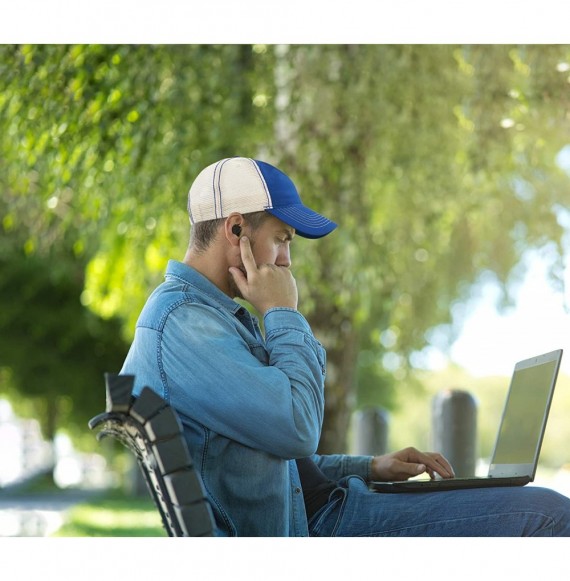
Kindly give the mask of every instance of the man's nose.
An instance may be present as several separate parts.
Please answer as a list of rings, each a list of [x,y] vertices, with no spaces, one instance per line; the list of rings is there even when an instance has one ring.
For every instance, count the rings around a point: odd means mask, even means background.
[[[276,264],[279,266],[289,268],[291,267],[291,260],[289,248],[285,249],[287,250],[283,250],[279,253]]]

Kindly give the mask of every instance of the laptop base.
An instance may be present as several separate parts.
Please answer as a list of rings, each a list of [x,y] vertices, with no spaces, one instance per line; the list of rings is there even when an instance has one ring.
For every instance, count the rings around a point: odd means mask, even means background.
[[[371,482],[369,485],[371,491],[383,493],[404,493],[431,492],[478,488],[499,487],[523,486],[527,484],[532,480],[530,476],[514,476],[510,477],[482,477],[456,478],[436,480],[413,480],[390,482]]]

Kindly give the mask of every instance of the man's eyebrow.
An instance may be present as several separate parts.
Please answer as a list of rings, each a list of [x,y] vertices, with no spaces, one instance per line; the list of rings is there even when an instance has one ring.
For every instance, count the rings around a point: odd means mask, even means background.
[[[281,233],[285,235],[290,242],[294,237],[295,235],[295,230],[293,229],[283,228],[281,231]]]

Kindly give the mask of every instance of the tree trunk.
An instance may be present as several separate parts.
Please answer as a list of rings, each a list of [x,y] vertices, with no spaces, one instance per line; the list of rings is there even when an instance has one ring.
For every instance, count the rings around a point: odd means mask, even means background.
[[[46,410],[46,416],[44,424],[45,428],[45,438],[51,442],[54,442],[57,429],[58,409],[58,400],[57,396],[52,395],[45,398]]]
[[[356,365],[358,350],[358,336],[354,329],[350,318],[331,308],[319,310],[309,319],[315,334],[324,345],[327,352],[327,374],[325,384],[325,412],[324,423],[318,452],[322,454],[346,453],[348,449],[347,436],[350,420],[355,398],[355,387]],[[331,325],[331,320],[339,323]],[[334,328],[334,334],[330,333]]]

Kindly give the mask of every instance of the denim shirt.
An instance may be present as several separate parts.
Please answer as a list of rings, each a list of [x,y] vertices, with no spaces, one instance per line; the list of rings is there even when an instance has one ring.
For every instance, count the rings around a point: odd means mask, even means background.
[[[121,373],[135,375],[135,396],[146,386],[151,387],[177,410],[183,425],[185,438],[204,485],[216,519],[217,533],[222,536],[308,536],[308,529],[302,491],[295,459],[311,455],[328,477],[336,480],[353,473],[368,479],[371,456],[316,455],[324,415],[325,350],[314,337],[306,320],[298,311],[285,308],[270,309],[264,316],[265,339],[260,330],[257,319],[198,272],[183,263],[170,260],[164,281],[150,296],[138,320],[134,338]]]

